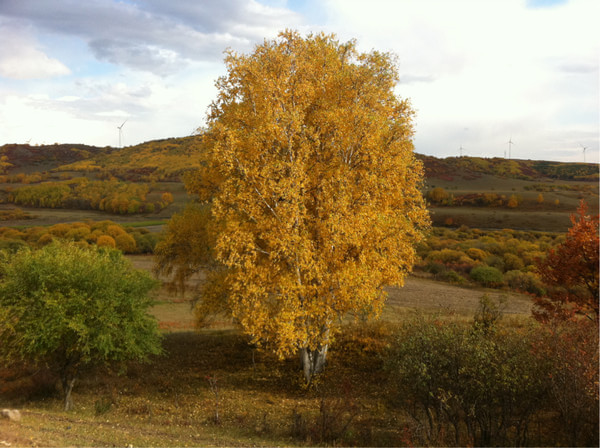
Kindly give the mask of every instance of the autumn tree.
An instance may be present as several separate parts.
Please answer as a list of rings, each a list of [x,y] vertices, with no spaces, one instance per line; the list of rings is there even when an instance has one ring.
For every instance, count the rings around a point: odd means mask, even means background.
[[[545,259],[539,262],[537,268],[542,280],[548,285],[552,287],[547,296],[536,299],[534,313],[540,320],[545,320],[551,317],[565,317],[575,313],[582,314],[598,322],[599,302],[599,215],[592,216],[587,214],[587,205],[582,201],[576,213],[571,216],[572,227],[568,231],[565,241],[554,249],[550,249]]]
[[[148,294],[158,284],[147,272],[133,269],[130,263],[119,251],[109,250],[82,249],[75,243],[53,243],[37,251],[23,249],[13,255],[0,251],[0,357],[4,361],[25,361],[47,365],[59,376],[64,394],[65,409],[72,407],[71,392],[75,382],[84,368],[132,359],[145,360],[149,355],[161,352],[160,336],[156,319],[147,312],[154,300]]]
[[[424,170],[413,154],[413,114],[408,101],[398,99],[394,92],[398,76],[392,55],[378,52],[358,53],[355,42],[340,43],[334,36],[320,34],[303,37],[292,31],[284,31],[277,39],[266,41],[247,56],[229,51],[226,57],[227,74],[217,81],[218,97],[211,105],[205,139],[207,146],[200,171],[188,178],[187,189],[210,206],[209,233],[215,238],[211,253],[220,268],[212,270],[200,304],[200,316],[214,308],[228,312],[256,344],[270,347],[282,358],[300,352],[306,382],[322,369],[334,329],[344,316],[375,317],[380,314],[385,298],[384,285],[402,285],[405,275],[411,270],[416,258],[414,244],[421,240],[430,220],[420,191]]]

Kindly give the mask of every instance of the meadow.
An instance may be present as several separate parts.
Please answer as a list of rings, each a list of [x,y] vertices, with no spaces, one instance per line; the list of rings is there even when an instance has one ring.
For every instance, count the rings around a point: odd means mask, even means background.
[[[381,320],[374,323],[347,321],[335,337],[324,373],[309,387],[304,386],[297,359],[279,360],[270,353],[251,346],[227,319],[215,319],[209,328],[195,329],[193,310],[194,288],[202,283],[202,275],[192,278],[185,294],[176,293],[163,282],[151,311],[164,333],[164,353],[148,362],[90,370],[74,388],[75,410],[63,411],[56,379],[43,368],[30,366],[0,367],[0,407],[20,408],[23,417],[18,423],[0,419],[0,446],[344,446],[495,445],[597,445],[597,397],[588,399],[587,385],[569,381],[570,388],[558,395],[556,378],[570,379],[577,375],[574,369],[560,370],[558,360],[569,366],[584,365],[586,378],[597,379],[597,335],[564,329],[555,333],[547,332],[531,319],[531,296],[536,294],[534,259],[561,241],[581,198],[589,202],[592,213],[598,213],[597,165],[556,168],[558,164],[486,162],[477,159],[435,160],[424,157],[427,177],[424,193],[440,188],[453,199],[430,204],[434,227],[427,242],[418,248],[421,262],[402,288],[390,287]],[[152,250],[163,224],[189,200],[181,181],[196,149],[192,140],[172,139],[120,150],[59,146],[52,164],[40,148],[2,148],[9,166],[0,181],[0,244],[11,250],[25,244],[38,248],[52,238],[67,238],[89,246],[111,238],[137,268],[152,271]],[[19,189],[49,182],[63,182],[83,176],[90,180],[148,184],[149,202],[159,202],[163,193],[170,193],[174,201],[156,209],[123,214],[91,209],[31,207],[13,203],[8,197]],[[442,354],[450,353],[465,370],[473,369],[473,384],[481,384],[493,409],[472,401],[473,389],[459,389],[450,369],[443,384],[428,383],[424,396],[438,396],[438,389],[452,392],[431,405],[394,376],[394,370],[414,374],[414,385],[421,379],[408,363],[391,367],[409,341],[418,353],[441,354],[422,361],[446,372]],[[493,385],[478,377],[472,359],[449,342],[459,336],[480,355],[505,361],[486,374],[499,379]],[[489,285],[469,275],[473,268],[482,265],[498,270],[502,282]],[[506,421],[504,426],[473,421],[461,405],[479,406],[495,423]],[[494,329],[477,340],[491,343],[478,346],[470,335],[480,335],[482,319]],[[526,401],[505,403],[512,393]],[[519,199],[515,208],[507,205],[512,195]],[[493,388],[504,383],[517,386],[503,390]],[[521,381],[526,376],[540,378],[540,382]],[[520,381],[510,376],[511,371],[522,373]],[[531,411],[519,409],[519,402],[531,406]],[[570,414],[561,409],[561,405],[573,408]],[[568,349],[576,345],[582,349],[576,353]]]

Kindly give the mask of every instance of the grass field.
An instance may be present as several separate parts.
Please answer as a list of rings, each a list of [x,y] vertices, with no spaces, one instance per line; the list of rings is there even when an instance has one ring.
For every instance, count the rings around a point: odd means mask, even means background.
[[[172,446],[252,446],[336,444],[406,446],[405,417],[386,408],[381,362],[375,352],[355,352],[356,330],[350,325],[350,338],[343,332],[331,349],[327,368],[315,387],[304,388],[296,359],[279,361],[271,354],[253,349],[229,323],[223,322],[215,328],[195,332],[189,294],[183,298],[163,287],[159,292],[152,312],[163,325],[165,354],[154,358],[149,365],[130,363],[126,373],[105,369],[91,371],[74,389],[75,410],[63,412],[59,393],[48,376],[40,375],[5,383],[0,406],[21,408],[22,422],[0,421],[0,442],[5,446]],[[450,286],[427,279],[410,277],[403,288],[388,288],[389,298],[383,316],[385,322],[396,324],[418,312],[444,314],[449,319],[470,320],[478,305],[479,298],[486,292],[493,298],[505,295],[500,292]],[[506,296],[510,325],[520,325],[528,319],[530,303],[526,296],[512,293]],[[141,269],[151,269],[153,259],[148,256],[131,256],[132,264]],[[209,377],[217,381],[212,388]],[[375,332],[387,331],[373,327]]]

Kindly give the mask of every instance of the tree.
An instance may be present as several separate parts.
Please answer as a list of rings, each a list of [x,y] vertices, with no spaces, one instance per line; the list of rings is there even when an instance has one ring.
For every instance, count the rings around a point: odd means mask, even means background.
[[[53,243],[37,251],[23,249],[12,256],[0,251],[0,354],[5,359],[47,363],[60,378],[64,394],[65,410],[72,407],[71,392],[75,381],[84,367],[103,365],[116,361],[135,359],[142,360],[161,351],[160,336],[156,320],[147,313],[153,301],[148,294],[158,284],[147,272],[135,270],[119,251],[104,249],[95,250],[78,248],[76,243]]]
[[[543,193],[539,193],[536,199],[536,202],[541,205],[542,204],[544,203],[544,198],[542,194]]]
[[[423,177],[422,164],[415,159],[411,138],[413,113],[407,100],[399,100],[393,92],[398,78],[392,55],[376,52],[358,53],[355,42],[339,43],[334,36],[310,35],[304,38],[294,31],[284,31],[274,40],[266,41],[249,56],[229,52],[225,60],[228,73],[217,81],[218,96],[211,106],[204,138],[207,145],[201,169],[187,180],[188,191],[210,205],[210,232],[214,237],[213,257],[222,268],[211,271],[211,287],[203,292],[201,305],[212,304],[230,313],[256,344],[270,346],[282,358],[300,352],[307,383],[323,367],[334,327],[347,314],[364,317],[379,316],[385,299],[384,285],[400,285],[416,260],[414,244],[421,240],[430,220],[420,191]]]
[[[566,317],[575,313],[582,314],[598,322],[599,300],[599,215],[591,216],[587,214],[587,206],[582,200],[576,213],[571,216],[572,227],[568,231],[565,241],[555,248],[549,250],[545,259],[538,262],[537,269],[543,282],[552,287],[549,291],[547,296],[535,299],[534,316],[543,321],[553,317]]]

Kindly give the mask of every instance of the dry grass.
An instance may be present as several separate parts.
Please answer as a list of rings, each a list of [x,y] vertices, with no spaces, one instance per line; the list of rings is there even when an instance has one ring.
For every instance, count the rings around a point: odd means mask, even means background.
[[[193,333],[193,315],[189,301],[163,288],[158,295],[158,302],[152,311],[162,323],[165,333],[165,355],[153,359],[146,365],[131,362],[125,374],[119,375],[117,370],[103,369],[90,372],[74,389],[75,411],[63,412],[59,392],[52,377],[47,374],[23,379],[23,374],[15,376],[0,389],[1,405],[22,409],[23,419],[16,424],[0,419],[0,443],[16,446],[237,446],[347,445],[404,446],[410,444],[409,423],[401,413],[386,406],[387,392],[379,354],[390,334],[389,324],[371,326],[364,330],[357,330],[351,326],[337,336],[331,350],[327,368],[316,384],[307,389],[303,384],[297,359],[279,361],[271,354],[254,349],[247,344],[247,339],[234,330],[206,330]],[[449,319],[470,320],[483,290],[461,288],[417,278],[410,278],[403,289],[389,288],[389,299],[383,318],[394,325],[416,312],[443,313]],[[510,294],[507,308],[514,315],[509,325],[519,325],[528,311],[528,303],[522,295]],[[149,269],[153,260],[147,256],[132,256],[135,267]],[[218,399],[208,378],[216,379]],[[219,421],[214,421],[218,405]]]

